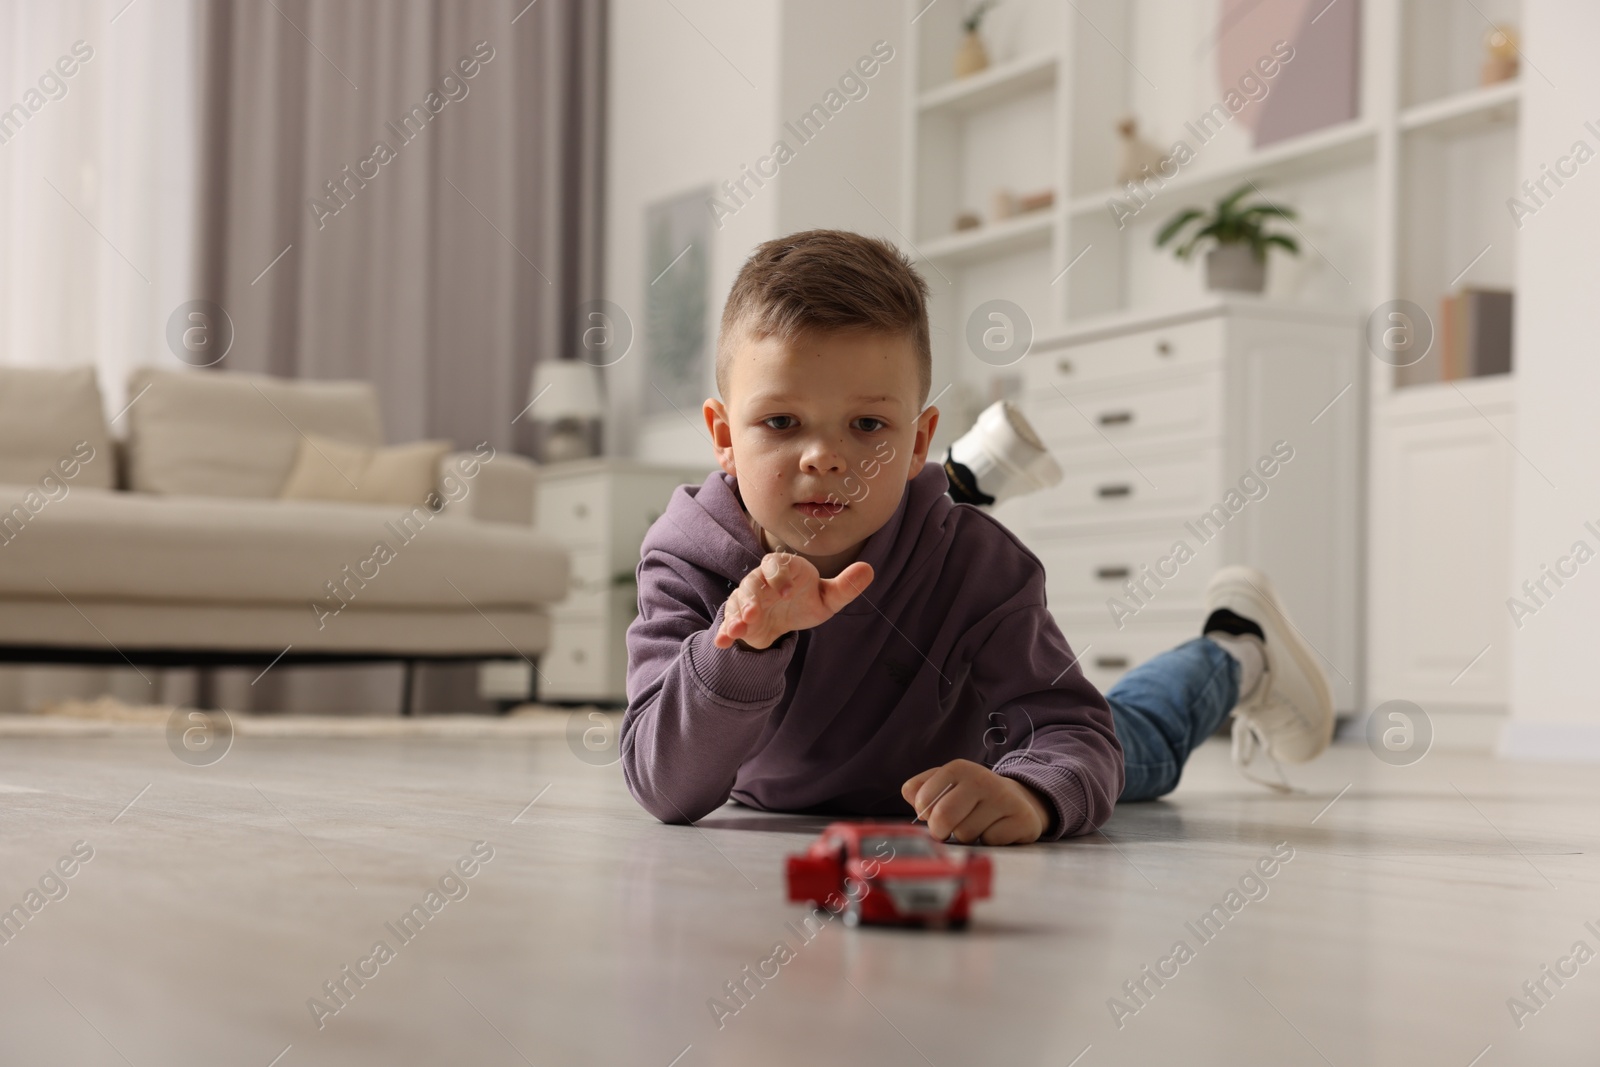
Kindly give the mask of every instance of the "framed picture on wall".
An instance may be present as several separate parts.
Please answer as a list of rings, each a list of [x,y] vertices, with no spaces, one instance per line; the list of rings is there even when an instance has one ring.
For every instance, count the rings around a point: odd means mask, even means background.
[[[1224,106],[1253,131],[1253,146],[1257,149],[1354,119],[1359,115],[1362,0],[1275,0],[1221,0],[1217,33],[1217,75]]]
[[[644,408],[648,415],[677,411],[698,425],[700,407],[708,393],[711,361],[708,310],[711,305],[710,276],[711,218],[704,205],[715,194],[706,186],[645,207],[646,310],[644,336],[648,380],[645,387]]]

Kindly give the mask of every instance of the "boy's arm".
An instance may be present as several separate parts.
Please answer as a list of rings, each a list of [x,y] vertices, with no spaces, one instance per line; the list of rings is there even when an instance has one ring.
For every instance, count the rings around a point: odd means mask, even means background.
[[[985,747],[1002,754],[990,765],[996,773],[1032,788],[1054,810],[1042,840],[1090,833],[1109,818],[1124,782],[1123,752],[1114,731],[1109,707],[1100,692],[1086,679],[1058,626],[1042,603],[1034,603],[1006,614],[986,639],[973,662],[973,678],[988,706]]]
[[[756,743],[785,690],[785,675],[798,638],[792,631],[764,650],[716,647],[714,640],[722,624],[722,605],[710,611],[705,591],[679,573],[668,560],[650,553],[638,567],[640,613],[627,631],[629,705],[621,727],[620,748],[624,777],[636,801],[663,822],[679,823],[695,821],[728,801],[741,762]]]

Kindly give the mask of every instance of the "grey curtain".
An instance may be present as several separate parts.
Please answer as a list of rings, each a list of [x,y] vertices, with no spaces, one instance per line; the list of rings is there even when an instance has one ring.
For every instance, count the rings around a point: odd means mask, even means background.
[[[435,437],[531,452],[530,420],[512,421],[526,404],[535,361],[576,352],[577,305],[601,294],[606,3],[594,0],[212,0],[202,8],[203,64],[201,294],[222,304],[235,323],[235,348],[216,369],[321,379],[364,378],[376,384],[390,441]],[[398,667],[276,672],[251,689],[231,675],[219,697],[230,706],[384,710],[398,701]],[[422,685],[425,705],[459,707],[471,703],[467,674],[439,671]]]

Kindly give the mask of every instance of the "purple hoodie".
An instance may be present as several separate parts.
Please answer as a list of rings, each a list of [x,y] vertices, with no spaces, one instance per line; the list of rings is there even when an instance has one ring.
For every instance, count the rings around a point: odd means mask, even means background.
[[[765,552],[731,477],[716,471],[700,487],[681,486],[645,537],[638,572],[640,614],[627,631],[629,704],[620,733],[624,776],[637,802],[664,822],[693,822],[730,799],[763,810],[863,816],[911,817],[900,786],[920,772],[963,757],[1033,787],[1055,809],[1045,839],[1091,832],[1109,817],[1124,782],[1123,758],[1107,703],[1086,677],[1045,606],[1043,566],[1005,527],[978,509],[950,501],[943,467],[931,462],[910,481],[894,516],[866,541],[859,558],[873,566],[875,579],[857,599],[819,627],[789,633],[764,651],[714,647],[725,599]]]

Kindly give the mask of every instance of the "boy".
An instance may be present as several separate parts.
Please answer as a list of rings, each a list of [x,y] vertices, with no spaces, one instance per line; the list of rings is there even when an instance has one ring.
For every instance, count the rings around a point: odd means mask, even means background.
[[[717,357],[718,399],[707,399],[702,412],[722,471],[678,491],[645,538],[638,573],[640,614],[629,630],[628,709],[620,732],[624,776],[638,803],[665,822],[692,822],[732,799],[764,810],[924,819],[935,838],[998,845],[1090,833],[1107,820],[1117,800],[1149,799],[1172,791],[1190,752],[1234,712],[1234,757],[1243,769],[1261,747],[1277,760],[1306,761],[1328,745],[1334,719],[1328,684],[1262,576],[1246,567],[1225,568],[1209,587],[1203,635],[1131,671],[1105,698],[1087,681],[1045,605],[1042,565],[1007,529],[977,508],[951,502],[945,470],[925,460],[940,415],[929,405],[931,363],[925,282],[888,243],[838,231],[807,231],[759,246],[734,281],[722,318]]]

